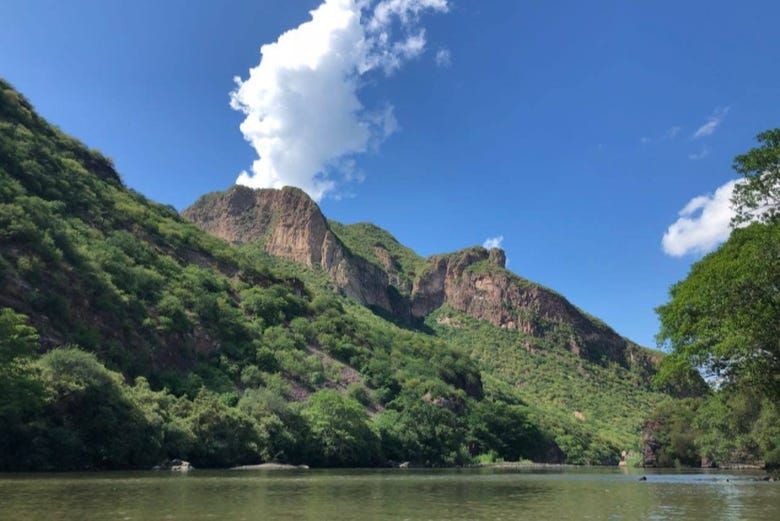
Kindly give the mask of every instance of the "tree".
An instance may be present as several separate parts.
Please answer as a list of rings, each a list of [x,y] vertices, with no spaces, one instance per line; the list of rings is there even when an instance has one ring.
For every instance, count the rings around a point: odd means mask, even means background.
[[[189,456],[196,467],[220,467],[259,462],[268,444],[267,433],[259,428],[254,419],[239,409],[226,405],[216,393],[202,389],[193,401],[190,413],[186,419],[186,424],[195,437],[195,444]]]
[[[94,355],[71,347],[51,350],[37,362],[47,393],[46,428],[40,443],[40,452],[47,460],[39,465],[50,468],[64,469],[149,467],[158,461],[162,444],[162,434],[153,424],[139,405],[120,374],[106,369]]]
[[[31,359],[38,345],[38,335],[34,328],[26,324],[26,317],[16,313],[9,308],[0,309],[0,398],[0,455],[0,469],[12,469],[26,467],[25,458],[29,457],[29,441],[36,427],[35,423],[39,416],[43,405],[43,388],[31,363]]]
[[[701,400],[694,398],[678,400],[670,400],[660,403],[651,414],[650,418],[645,427],[653,435],[660,445],[657,455],[656,465],[662,467],[669,467],[682,465],[689,466],[699,466],[701,458],[696,442],[702,438],[702,431],[695,428],[697,411]]]
[[[371,428],[368,415],[361,404],[332,390],[321,390],[311,396],[302,412],[309,425],[312,445],[312,463],[328,466],[369,466],[377,463],[379,458],[379,445],[377,435]]]
[[[736,171],[744,176],[744,180],[735,186],[732,202],[736,213],[732,222],[734,226],[757,220],[768,222],[777,219],[780,214],[780,128],[759,133],[757,139],[761,146],[735,158],[733,166]]]
[[[465,416],[458,415],[443,405],[432,403],[435,399],[431,397],[422,398],[411,392],[407,392],[390,403],[385,411],[376,417],[375,423],[379,431],[385,456],[394,461],[410,461],[414,463],[428,465],[465,464],[470,459],[466,445]]]
[[[780,400],[780,222],[766,224],[754,223],[746,228],[734,230],[730,239],[717,250],[693,265],[688,277],[671,288],[669,302],[657,309],[661,324],[658,341],[671,347],[672,353],[665,359],[659,378],[663,380],[692,367],[699,367],[711,373],[721,384],[752,387],[774,401]]]
[[[11,308],[4,308],[0,310],[0,370],[7,371],[11,370],[15,364],[24,359],[28,359],[34,354],[38,344],[38,337],[36,329],[26,324],[26,316],[16,313]]]
[[[468,419],[469,448],[473,454],[493,452],[498,456],[508,461],[517,461],[524,458],[531,459],[537,459],[543,457],[546,443],[542,434],[528,419],[526,412],[521,406],[486,399],[480,402],[473,402]]]

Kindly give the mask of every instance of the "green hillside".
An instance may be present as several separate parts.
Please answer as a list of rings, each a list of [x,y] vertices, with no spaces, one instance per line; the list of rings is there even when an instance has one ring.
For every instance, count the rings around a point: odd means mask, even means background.
[[[485,379],[486,388],[515,396],[531,406],[533,419],[549,431],[556,434],[555,439],[567,455],[579,454],[583,461],[598,461],[614,457],[614,448],[632,449],[636,445],[637,435],[648,412],[669,396],[647,390],[646,376],[613,363],[607,367],[585,361],[553,340],[536,338],[518,331],[500,329],[447,309],[441,309],[429,317],[428,324],[438,336],[470,353],[484,374],[491,376]]]
[[[425,268],[426,264],[425,260],[410,249],[403,245],[387,231],[371,223],[357,223],[347,225],[330,220],[329,225],[338,238],[354,253],[382,268],[386,268],[385,263],[379,256],[382,250],[386,251],[390,260],[388,268],[397,275],[400,283],[398,289],[408,294],[411,289],[416,275]]]
[[[0,81],[0,396],[0,469],[146,468],[168,458],[186,458],[198,466],[224,466],[274,460],[325,466],[367,466],[402,461],[431,465],[470,463],[480,458],[559,460],[581,463],[614,462],[619,451],[637,444],[640,412],[659,397],[623,368],[597,367],[548,345],[550,352],[513,356],[524,339],[475,321],[453,331],[432,320],[433,334],[399,328],[344,297],[334,294],[322,274],[267,256],[251,246],[233,247],[185,222],[174,209],[152,202],[124,186],[110,160],[52,127],[7,83]],[[404,275],[416,272],[419,258],[380,229],[367,225],[338,226],[340,238],[352,249],[368,257],[377,242],[390,253]],[[614,401],[616,394],[633,401],[634,410]],[[570,419],[574,409],[584,412],[586,421]],[[536,366],[539,375],[526,374]]]

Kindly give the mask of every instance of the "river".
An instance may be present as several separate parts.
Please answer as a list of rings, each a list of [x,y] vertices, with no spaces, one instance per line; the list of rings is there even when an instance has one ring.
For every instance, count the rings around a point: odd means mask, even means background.
[[[761,474],[745,472],[654,472],[595,469],[536,470],[488,469],[442,470],[393,469],[376,470],[194,471],[184,475],[167,472],[132,472],[44,474],[0,474],[0,520],[362,520],[557,520],[576,519],[601,520],[767,520],[780,521],[780,483],[755,481]],[[648,481],[638,481],[643,474]]]

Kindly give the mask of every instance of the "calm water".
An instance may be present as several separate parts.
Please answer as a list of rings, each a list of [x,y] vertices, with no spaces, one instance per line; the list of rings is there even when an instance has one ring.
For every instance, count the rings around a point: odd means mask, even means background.
[[[617,469],[549,471],[471,469],[467,470],[261,471],[196,471],[184,476],[158,472],[40,475],[0,475],[0,519],[5,520],[310,520],[557,520],[574,519],[621,520],[780,520],[780,483],[755,482],[749,473],[702,473],[698,474],[648,473],[648,482],[638,482],[639,474],[626,474]]]

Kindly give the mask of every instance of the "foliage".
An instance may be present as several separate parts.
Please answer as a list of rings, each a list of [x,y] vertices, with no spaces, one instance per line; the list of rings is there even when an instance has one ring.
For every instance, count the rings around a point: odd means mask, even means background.
[[[523,339],[476,321],[460,334],[435,327],[433,333],[400,328],[334,292],[327,275],[265,254],[257,243],[235,248],[187,223],[172,208],[152,202],[125,187],[110,160],[46,123],[21,95],[0,79],[0,392],[0,469],[146,468],[169,458],[184,458],[201,467],[272,461],[326,465],[377,465],[390,459],[432,465],[469,463],[480,452],[506,459],[547,457],[559,445],[572,462],[605,462],[633,439],[636,410],[655,399],[637,375],[592,365],[562,351],[560,338],[535,347],[549,350],[551,356],[512,358]],[[374,225],[333,225],[348,249],[380,265],[389,262],[397,272],[398,290],[406,293],[424,261]],[[633,409],[597,404],[606,395],[634,401]],[[571,417],[577,399],[583,401],[589,424],[583,426]]]
[[[741,225],[758,219],[764,222],[771,222],[776,220],[780,214],[780,127],[760,133],[757,137],[760,146],[736,157],[734,161],[734,169],[745,178],[735,186],[732,202],[735,210],[733,225]]]
[[[474,404],[468,420],[469,430],[469,449],[472,454],[493,454],[500,459],[510,461],[520,461],[525,459],[536,460],[544,460],[550,443],[532,422],[526,406],[506,403],[502,401],[484,400]]]
[[[379,462],[379,445],[376,433],[372,430],[367,413],[360,403],[332,390],[321,390],[311,396],[302,411],[303,417],[307,420],[310,430],[310,461],[316,464],[327,466],[359,466],[372,465]]]
[[[268,432],[260,428],[251,416],[244,413],[241,409],[228,405],[216,394],[202,389],[189,407],[186,416],[185,425],[192,433],[196,441],[188,456],[196,466],[214,467],[219,466],[232,466],[244,463],[260,463],[262,453],[267,454]]]
[[[677,401],[664,401],[653,411],[649,420],[654,426],[653,433],[660,445],[660,449],[656,459],[659,467],[695,466],[700,464],[701,458],[696,443],[701,433],[693,427],[700,403],[696,398]]]
[[[554,335],[549,338],[537,338],[518,331],[499,329],[443,307],[430,316],[427,323],[437,335],[453,345],[470,351],[485,375],[490,375],[485,384],[486,394],[495,396],[505,403],[529,404],[524,409],[530,423],[539,431],[542,439],[552,439],[569,463],[617,463],[621,451],[638,447],[640,430],[648,412],[664,399],[665,395],[649,391],[643,375],[615,364],[604,366],[587,362],[563,347],[567,343],[558,341]],[[539,446],[524,447],[523,457],[537,457],[542,448],[548,449],[549,445],[537,441]]]
[[[43,387],[33,365],[31,363],[38,341],[36,330],[26,324],[26,317],[7,309],[0,309],[0,397],[0,455],[20,454],[35,429],[35,421],[40,414],[43,407]],[[0,462],[0,470],[7,467],[9,463],[2,458]]]
[[[668,405],[654,413],[653,420],[661,426],[662,448],[666,458],[688,463],[699,457],[717,463],[762,462],[769,466],[777,465],[780,459],[780,341],[780,223],[777,218],[780,205],[780,128],[757,135],[761,146],[735,158],[734,169],[745,177],[736,185],[732,202],[736,210],[731,237],[715,251],[694,264],[686,278],[671,287],[669,302],[657,309],[661,324],[658,340],[672,349],[656,378],[660,384],[682,380],[695,369],[708,373],[713,388],[711,393],[696,401]]]
[[[49,422],[45,435],[49,462],[56,468],[107,468],[149,466],[153,464],[163,444],[159,433],[136,402],[131,390],[123,384],[121,376],[108,370],[91,354],[72,348],[63,348],[51,351],[42,357],[38,363],[47,389],[47,408],[52,412],[47,415]]]
[[[659,466],[698,466],[703,459],[717,465],[740,463],[777,465],[777,455],[780,448],[780,411],[777,404],[757,394],[752,394],[732,389],[714,393],[706,397],[664,402],[651,415],[649,421],[653,433],[660,445],[658,460]]]
[[[469,461],[464,424],[461,407],[455,400],[451,401],[446,397],[427,395],[422,397],[406,393],[391,403],[389,409],[377,417],[376,423],[388,458],[394,461],[409,461],[420,464],[432,465],[439,464],[461,464]],[[442,406],[436,403],[436,397],[449,406]]]
[[[667,343],[673,352],[666,360],[659,375],[661,381],[693,367],[700,367],[709,372],[723,385],[750,386],[776,401],[780,396],[780,288],[777,283],[780,278],[780,223],[768,224],[754,223],[746,228],[735,230],[729,240],[718,249],[693,265],[688,277],[671,288],[669,302],[657,309],[661,324],[659,341]]]
[[[297,407],[293,407],[282,395],[267,387],[247,390],[240,399],[238,406],[242,411],[254,419],[261,430],[266,443],[260,450],[260,456],[263,461],[302,463],[306,461],[306,444],[309,434],[309,426]]]

